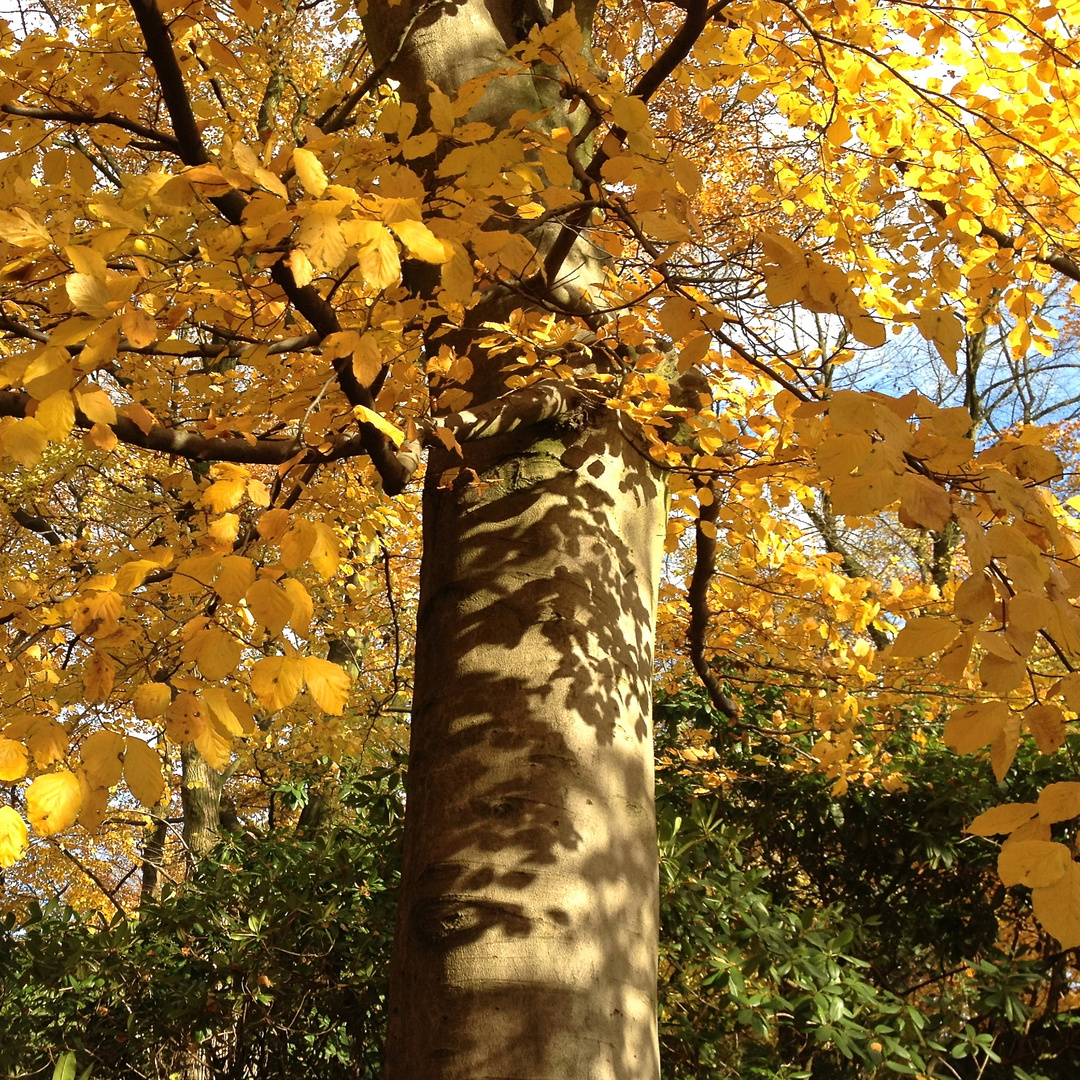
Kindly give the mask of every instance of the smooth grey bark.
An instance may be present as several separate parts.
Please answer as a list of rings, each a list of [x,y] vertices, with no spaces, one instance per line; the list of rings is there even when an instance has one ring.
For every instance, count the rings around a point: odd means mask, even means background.
[[[436,448],[429,458],[423,509],[424,534],[403,874],[391,983],[386,1077],[391,1080],[656,1080],[659,1074],[656,1020],[658,897],[651,722],[652,639],[667,502],[660,473],[639,450],[623,416],[601,407],[464,445],[464,461]],[[405,28],[422,3],[382,6],[366,23],[375,64],[397,55],[387,72],[424,114],[429,80],[447,92],[499,65],[523,32],[522,15],[551,18],[552,6],[499,0],[465,0],[431,6],[398,52]],[[567,122],[551,72],[495,80],[471,117],[500,125],[518,109],[554,106],[548,123]],[[499,361],[474,351],[473,408],[504,391]],[[504,316],[518,301],[492,290],[469,315],[472,326]],[[579,273],[589,269],[588,244],[582,241],[568,261]]]

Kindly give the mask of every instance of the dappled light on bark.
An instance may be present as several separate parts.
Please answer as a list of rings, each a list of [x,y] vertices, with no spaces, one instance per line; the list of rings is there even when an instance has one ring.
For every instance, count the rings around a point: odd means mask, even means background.
[[[408,830],[390,1021],[401,1034],[390,1076],[508,1076],[509,1062],[532,1062],[533,1077],[653,1076],[657,1070],[653,1025],[655,969],[656,877],[650,728],[651,638],[664,501],[656,470],[625,440],[617,419],[610,420],[581,468],[571,471],[558,460],[565,447],[552,436],[474,483],[441,488],[439,462],[431,465],[425,508],[432,525],[425,551],[407,814]],[[434,1024],[435,1033],[422,1042],[404,1034]]]

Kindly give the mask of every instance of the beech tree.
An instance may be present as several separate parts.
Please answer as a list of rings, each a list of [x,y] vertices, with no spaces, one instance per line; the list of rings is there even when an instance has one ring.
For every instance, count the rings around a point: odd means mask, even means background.
[[[795,671],[775,720],[818,731],[811,758],[843,788],[871,771],[873,730],[914,694],[949,710],[945,741],[1007,773],[1025,728],[1045,754],[1059,749],[1080,701],[1080,564],[1075,522],[1044,485],[1062,472],[1040,429],[1025,429],[976,454],[969,415],[920,396],[833,391],[818,357],[783,347],[769,313],[787,305],[843,319],[852,348],[879,349],[892,327],[914,326],[952,368],[963,339],[1009,314],[1009,348],[1047,351],[1056,327],[1039,312],[1051,276],[1077,282],[1076,11],[1067,5],[543,0],[203,4],[132,0],[127,4],[26,7],[2,38],[2,453],[10,471],[11,563],[3,584],[0,777],[13,786],[0,815],[0,863],[17,862],[29,838],[97,827],[118,784],[148,808],[164,798],[167,745],[220,773],[239,738],[348,750],[352,670],[366,647],[357,627],[387,529],[422,527],[403,877],[391,983],[388,1077],[657,1077],[656,1025],[657,871],[650,727],[655,625],[672,680],[690,663],[733,724],[740,721],[716,668],[734,657],[745,685]],[[973,831],[1002,836],[1001,880],[1032,887],[1036,915],[1065,946],[1080,944],[1080,870],[1065,832],[1080,814],[1080,781],[977,818]],[[800,539],[786,508],[824,489],[831,514],[852,522],[894,509],[904,527],[964,538],[961,577],[882,588]],[[65,538],[51,522],[74,490],[76,520],[100,477],[93,527]],[[400,635],[380,684],[388,700],[405,691]]]

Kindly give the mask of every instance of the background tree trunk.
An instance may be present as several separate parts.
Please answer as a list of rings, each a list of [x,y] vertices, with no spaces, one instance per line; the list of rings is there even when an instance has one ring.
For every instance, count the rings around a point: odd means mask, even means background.
[[[183,837],[189,856],[193,863],[197,862],[208,854],[217,846],[220,834],[221,795],[225,776],[210,766],[196,749],[194,742],[181,747],[182,778],[181,793],[183,816]]]

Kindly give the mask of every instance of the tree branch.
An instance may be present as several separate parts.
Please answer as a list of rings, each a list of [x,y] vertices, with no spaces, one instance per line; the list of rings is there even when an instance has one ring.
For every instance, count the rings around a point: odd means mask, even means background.
[[[1035,262],[1048,266],[1075,282],[1080,282],[1080,263],[1065,255],[1037,255],[1031,256]],[[1000,249],[1016,250],[1017,240],[998,229],[989,225],[973,214],[980,227],[979,237],[986,237],[992,239]],[[950,214],[948,206],[940,200],[928,198],[923,200],[939,218],[943,220]]]
[[[211,160],[203,142],[175,53],[170,32],[154,0],[128,0],[143,34],[147,54],[154,68],[180,148],[181,159],[190,166],[205,164]],[[337,313],[312,285],[299,286],[289,266],[282,258],[271,269],[271,279],[284,290],[291,303],[322,337],[342,330]],[[360,442],[382,478],[384,490],[392,496],[403,490],[416,467],[409,454],[402,458],[379,428],[360,422]],[[368,389],[360,385],[353,372],[351,356],[339,358],[333,365],[338,381],[350,404],[374,410],[374,402]],[[234,190],[211,200],[231,224],[240,226],[247,201],[241,192]]]
[[[715,708],[730,719],[740,719],[740,711],[737,704],[725,694],[705,655],[705,639],[709,621],[708,588],[714,572],[716,547],[716,522],[720,505],[716,487],[710,486],[704,489],[710,491],[712,498],[707,504],[700,505],[695,532],[695,563],[687,593],[691,614],[687,639],[691,660],[695,670],[704,685]]]
[[[440,442],[435,432],[440,428],[451,432],[459,442],[477,441],[567,416],[575,405],[579,405],[587,399],[587,390],[559,381],[548,380],[514,390],[472,409],[461,410],[442,418],[436,423],[426,423],[423,427],[425,445],[434,445]]]
[[[719,13],[726,4],[715,4],[711,9],[706,0],[685,0],[678,5],[686,11],[686,17],[681,27],[651,67],[642,76],[630,93],[646,102],[689,53],[710,19]]]
[[[179,155],[185,164],[191,166],[210,163],[210,157],[205,148],[175,53],[170,32],[154,0],[128,0],[143,35],[147,56],[154,68],[164,101],[172,123]]]
[[[176,139],[168,134],[130,120],[115,113],[97,115],[90,113],[21,105],[15,102],[8,102],[0,106],[0,111],[15,117],[58,122],[76,126],[95,126],[99,125],[114,126],[151,141],[155,150],[164,150],[180,156],[180,146]]]
[[[328,134],[339,130],[348,124],[350,114],[360,102],[379,85],[384,75],[399,56],[420,20],[436,7],[448,2],[448,0],[431,0],[422,4],[407,22],[395,47],[353,91],[337,104],[328,108],[315,122],[319,129]]]
[[[295,458],[301,463],[322,463],[356,457],[366,453],[362,438],[343,440],[327,451],[317,450],[293,438],[247,440],[242,438],[205,437],[185,429],[156,425],[145,432],[129,418],[121,417],[110,428],[119,440],[125,444],[194,461],[221,461],[250,464],[282,464]],[[19,418],[26,417],[33,401],[29,393],[3,390],[0,394],[0,415]],[[75,420],[80,429],[86,430],[94,426],[93,422],[77,409]]]
[[[9,512],[14,520],[22,527],[39,535],[51,546],[59,546],[64,542],[62,538],[45,518],[30,513],[18,507],[8,507]]]

